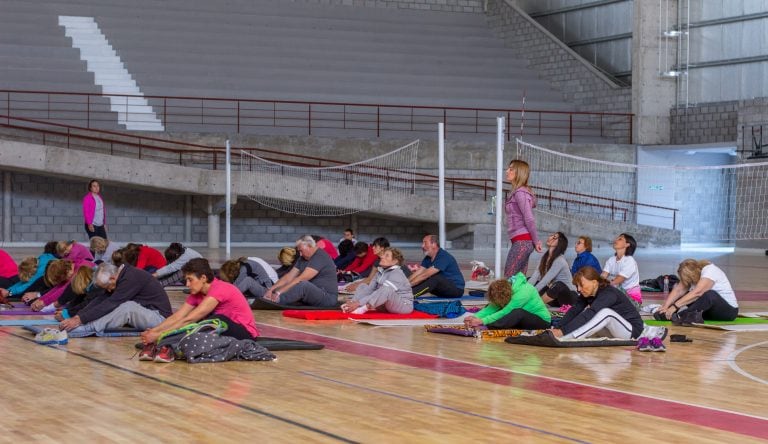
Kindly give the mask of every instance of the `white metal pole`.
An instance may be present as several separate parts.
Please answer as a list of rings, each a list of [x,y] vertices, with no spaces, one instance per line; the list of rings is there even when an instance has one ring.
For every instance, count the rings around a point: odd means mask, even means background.
[[[495,213],[496,217],[495,246],[495,275],[497,279],[503,277],[502,270],[501,258],[502,240],[502,202],[504,201],[503,186],[503,174],[504,168],[503,161],[504,139],[505,117],[497,117],[497,139],[496,180],[497,184],[496,195],[496,204]]]
[[[441,248],[445,248],[446,242],[446,231],[445,208],[445,157],[444,134],[444,122],[440,122],[438,125],[438,133],[439,143],[438,148],[439,166],[438,164],[439,172],[439,243]]]
[[[231,255],[231,148],[229,139],[227,139],[226,144],[226,209],[225,216],[226,256],[228,260]]]

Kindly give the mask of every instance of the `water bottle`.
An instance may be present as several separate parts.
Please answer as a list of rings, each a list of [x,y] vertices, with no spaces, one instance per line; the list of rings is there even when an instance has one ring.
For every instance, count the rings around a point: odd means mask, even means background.
[[[664,294],[668,294],[669,292],[669,278],[666,274],[664,277],[663,286],[663,290]]]

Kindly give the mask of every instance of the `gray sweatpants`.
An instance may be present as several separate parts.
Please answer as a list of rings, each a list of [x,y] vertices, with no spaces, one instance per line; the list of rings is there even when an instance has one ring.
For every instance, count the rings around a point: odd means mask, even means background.
[[[337,305],[338,299],[337,294],[331,294],[311,283],[307,281],[301,281],[287,291],[280,294],[279,303],[285,305],[304,305],[322,307],[331,307]]]
[[[156,310],[151,310],[133,301],[127,301],[120,305],[111,312],[95,320],[82,325],[72,330],[70,334],[92,334],[110,329],[114,329],[129,325],[139,330],[144,330],[155,327],[166,319]]]
[[[366,304],[378,309],[382,304],[388,313],[408,314],[413,311],[413,300],[404,297],[398,293],[392,288],[388,286],[382,286],[377,289],[372,291],[371,287],[373,287],[374,283],[370,284],[361,284],[358,288],[353,299],[359,301],[361,305]]]

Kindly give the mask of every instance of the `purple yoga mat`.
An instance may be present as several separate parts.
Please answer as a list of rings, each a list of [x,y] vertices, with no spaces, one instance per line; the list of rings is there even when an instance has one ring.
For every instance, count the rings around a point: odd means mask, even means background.
[[[15,308],[8,310],[0,310],[0,316],[10,316],[33,315],[43,315],[43,313],[39,312],[32,311],[27,305],[22,302],[13,302],[12,305]],[[47,313],[46,316],[54,313]]]

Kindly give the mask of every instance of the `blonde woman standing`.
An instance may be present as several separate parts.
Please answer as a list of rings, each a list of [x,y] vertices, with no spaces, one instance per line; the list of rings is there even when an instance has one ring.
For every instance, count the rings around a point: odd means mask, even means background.
[[[528,164],[521,160],[513,160],[509,165],[506,171],[506,180],[512,184],[512,189],[505,202],[505,213],[507,221],[507,231],[511,244],[505,265],[504,275],[508,278],[520,272],[526,274],[530,255],[533,251],[542,252],[542,244],[538,237],[533,209],[536,205],[536,197],[530,189],[528,183],[530,168]]]

